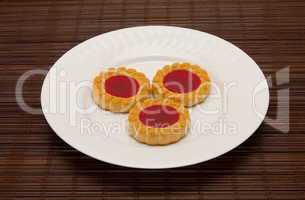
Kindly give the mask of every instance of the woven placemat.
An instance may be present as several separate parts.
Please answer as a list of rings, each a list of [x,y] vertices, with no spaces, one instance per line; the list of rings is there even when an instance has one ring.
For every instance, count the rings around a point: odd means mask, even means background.
[[[274,1],[249,0],[245,1],[211,1],[142,0],[130,1],[125,0],[105,1],[96,0],[88,1],[33,1],[1,0],[0,5],[0,187],[0,199],[27,199],[31,200],[46,199],[82,199],[86,200],[101,199],[260,199],[304,199],[305,177],[305,120],[303,116],[305,107],[305,2],[301,0],[286,1],[282,0]],[[269,81],[271,98],[267,119],[250,139],[236,149],[218,158],[198,165],[181,168],[164,170],[140,170],[120,167],[97,161],[78,152],[66,144],[55,135],[42,115],[35,115],[26,113],[18,106],[15,96],[15,88],[18,78],[28,70],[37,69],[47,70],[62,54],[78,43],[98,34],[121,28],[140,25],[173,25],[191,28],[211,33],[230,41],[244,50],[259,64]],[[44,75],[35,75],[26,80],[23,92],[25,102],[31,106],[40,108],[40,91]]]

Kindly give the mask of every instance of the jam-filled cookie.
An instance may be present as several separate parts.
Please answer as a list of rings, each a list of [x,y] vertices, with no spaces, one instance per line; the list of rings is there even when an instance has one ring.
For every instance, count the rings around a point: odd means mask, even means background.
[[[93,84],[93,98],[96,104],[102,108],[114,112],[128,112],[133,105],[139,100],[143,98],[147,98],[150,94],[150,85],[149,81],[144,74],[133,69],[121,67],[119,68],[111,68],[104,72],[102,72],[94,79]]]
[[[176,142],[185,136],[188,130],[189,125],[190,121],[188,111],[181,102],[171,99],[155,99],[149,98],[142,101],[137,102],[137,104],[130,110],[128,118],[129,126],[129,131],[130,135],[140,142],[150,145],[165,145]]]
[[[158,97],[179,99],[186,106],[192,106],[203,102],[208,95],[209,94],[211,82],[208,73],[203,69],[197,65],[195,65],[188,63],[173,63],[175,64],[165,66],[160,70],[156,73],[153,79],[152,90],[153,94]]]

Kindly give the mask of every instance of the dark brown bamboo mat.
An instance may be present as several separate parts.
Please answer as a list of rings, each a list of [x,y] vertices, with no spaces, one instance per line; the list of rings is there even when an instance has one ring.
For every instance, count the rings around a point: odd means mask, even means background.
[[[245,0],[202,0],[183,1],[179,0],[120,0],[108,1],[96,0],[88,1],[82,0],[44,1],[0,0],[0,7],[0,199],[10,200],[67,199],[99,200],[108,199],[230,199],[279,199],[288,200],[305,199],[305,37],[305,2],[301,0]],[[267,115],[268,121],[262,124],[253,136],[238,148],[220,157],[204,163],[182,168],[162,170],[139,170],[115,166],[92,159],[78,152],[59,139],[50,128],[42,115],[33,115],[20,110],[15,99],[15,88],[17,79],[29,69],[48,69],[65,52],[75,45],[93,36],[116,29],[140,25],[173,25],[196,29],[217,35],[235,44],[248,53],[261,67],[266,77],[270,77],[270,107]],[[40,107],[40,90],[44,76],[36,75],[27,80],[24,90],[25,101],[31,106]],[[290,81],[282,84],[281,69],[289,70]],[[278,115],[278,108],[285,110],[284,114]],[[282,90],[289,92],[285,96],[279,95]]]

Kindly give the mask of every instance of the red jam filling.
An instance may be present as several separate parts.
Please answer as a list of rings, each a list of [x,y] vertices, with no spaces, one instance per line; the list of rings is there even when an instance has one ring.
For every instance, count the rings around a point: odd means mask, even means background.
[[[175,108],[169,106],[161,105],[153,105],[143,109],[140,113],[139,118],[141,122],[147,126],[150,126],[156,128],[163,128],[171,125],[177,122],[179,118],[179,114]]]
[[[200,78],[194,73],[190,72],[192,71],[184,70],[176,70],[167,74],[164,78],[163,83],[166,88],[171,91],[177,93],[187,93],[195,90],[200,86],[201,82]]]
[[[139,89],[139,85],[138,81],[131,77],[123,75],[116,75],[118,76],[113,76],[109,78],[105,81],[105,88],[106,92],[114,96],[125,98],[131,97],[137,94],[137,93]]]

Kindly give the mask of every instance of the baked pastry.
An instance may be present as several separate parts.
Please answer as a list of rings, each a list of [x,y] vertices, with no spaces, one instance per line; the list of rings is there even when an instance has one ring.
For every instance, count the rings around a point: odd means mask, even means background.
[[[186,106],[192,106],[203,102],[208,95],[209,94],[211,81],[207,72],[197,65],[195,65],[188,63],[173,63],[175,64],[165,66],[160,70],[156,73],[153,79],[152,90],[154,96],[158,97],[179,99]]]
[[[102,72],[94,79],[93,84],[93,98],[96,104],[102,108],[114,112],[128,112],[133,105],[139,100],[143,98],[147,98],[150,94],[150,85],[149,81],[144,74],[135,70],[135,69],[121,67],[119,68],[109,68],[106,72]]]
[[[150,145],[165,145],[176,142],[185,136],[188,130],[189,125],[190,121],[188,111],[181,102],[170,99],[156,99],[151,98],[141,101],[137,102],[135,106],[130,110],[128,118],[129,127],[129,131],[130,135],[140,142]]]

